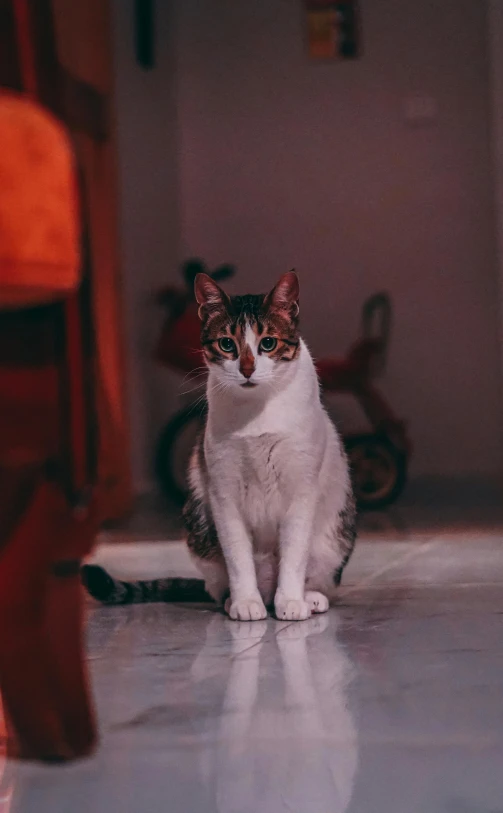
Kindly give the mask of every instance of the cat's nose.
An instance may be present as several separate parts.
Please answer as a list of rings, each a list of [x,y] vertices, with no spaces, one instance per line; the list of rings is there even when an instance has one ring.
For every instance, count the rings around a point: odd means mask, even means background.
[[[250,379],[252,375],[255,370],[255,360],[252,352],[248,345],[247,345],[244,351],[240,356],[240,360],[239,367],[240,372],[246,379]]]
[[[255,366],[253,365],[244,365],[240,364],[240,368],[239,368],[241,373],[246,379],[250,379],[252,375],[255,370]]]

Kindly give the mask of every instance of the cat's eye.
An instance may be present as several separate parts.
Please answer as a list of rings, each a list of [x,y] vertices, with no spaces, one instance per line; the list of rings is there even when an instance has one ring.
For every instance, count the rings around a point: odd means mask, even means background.
[[[260,343],[260,349],[263,351],[268,353],[273,351],[277,345],[277,339],[272,337],[264,337]]]
[[[235,351],[235,344],[232,338],[224,337],[218,340],[218,345],[221,351],[225,353],[231,353]]]

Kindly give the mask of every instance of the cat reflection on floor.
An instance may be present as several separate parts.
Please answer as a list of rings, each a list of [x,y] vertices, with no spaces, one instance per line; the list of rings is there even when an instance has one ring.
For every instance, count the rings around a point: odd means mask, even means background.
[[[352,671],[350,661],[335,636],[333,616],[315,616],[301,625],[262,621],[236,625],[226,620],[226,629],[232,640],[232,652],[219,729],[214,747],[201,754],[201,769],[203,781],[212,788],[218,813],[234,813],[256,810],[266,813],[282,810],[318,813],[342,813],[347,810],[354,785],[358,756],[356,728],[348,705],[347,691]],[[208,667],[215,642],[222,637],[221,619],[215,617],[208,627],[206,645],[192,666],[191,673],[195,681],[208,678]],[[278,667],[282,673],[278,681]]]

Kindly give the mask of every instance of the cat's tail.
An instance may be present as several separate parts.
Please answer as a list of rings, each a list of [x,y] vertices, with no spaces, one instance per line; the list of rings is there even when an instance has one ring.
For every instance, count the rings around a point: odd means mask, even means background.
[[[163,602],[212,602],[213,600],[205,590],[203,580],[197,579],[168,578],[127,582],[115,579],[104,569],[97,565],[82,565],[81,570],[81,579],[84,586],[93,598],[105,605],[118,605]]]

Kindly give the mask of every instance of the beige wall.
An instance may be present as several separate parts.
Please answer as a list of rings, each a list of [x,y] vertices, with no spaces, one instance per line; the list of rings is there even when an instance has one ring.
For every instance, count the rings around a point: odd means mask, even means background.
[[[497,251],[497,266],[499,282],[500,326],[500,341],[502,380],[503,382],[503,0],[489,0],[489,14],[488,23],[490,59],[491,113],[491,128],[493,160],[493,177],[496,223]]]
[[[138,66],[135,59],[133,4],[130,0],[113,0],[116,91],[115,101],[118,130],[121,187],[120,224],[122,251],[122,268],[126,309],[129,392],[128,397],[132,431],[132,464],[136,491],[147,491],[152,485],[152,465],[153,447],[158,428],[176,405],[176,380],[157,369],[152,360],[152,351],[159,329],[161,315],[153,302],[153,291],[174,277],[179,251],[175,86],[172,39],[173,35],[171,3],[157,2],[156,28],[157,46],[157,65],[155,70],[145,71]]]
[[[362,300],[377,288],[388,287],[394,298],[396,318],[388,372],[381,385],[400,414],[408,418],[416,450],[412,472],[418,474],[496,473],[501,468],[502,420],[498,336],[498,301],[489,142],[489,101],[485,4],[468,0],[366,0],[362,5],[364,58],[349,64],[311,64],[305,56],[302,4],[296,0],[180,0],[158,4],[159,68],[144,76],[134,65],[128,5],[115,0],[117,23],[118,108],[122,148],[124,250],[130,320],[133,375],[132,408],[137,434],[137,480],[145,479],[153,434],[164,412],[159,386],[164,382],[167,412],[173,403],[175,381],[155,374],[146,357],[153,333],[146,295],[153,284],[173,276],[175,258],[197,253],[213,262],[234,261],[240,270],[233,289],[264,290],[277,274],[295,265],[302,275],[304,331],[316,355],[341,351],[355,335]],[[423,124],[406,120],[406,105],[417,96],[433,99],[437,112]],[[342,404],[348,426],[357,418]]]
[[[182,244],[185,252],[197,251],[212,260],[233,260],[241,271],[235,285],[261,290],[278,273],[295,265],[302,273],[304,330],[316,355],[342,349],[355,333],[360,302],[376,288],[387,287],[394,297],[396,320],[388,374],[382,383],[394,406],[410,420],[415,448],[414,472],[452,474],[496,472],[500,467],[502,418],[498,369],[497,300],[488,123],[489,103],[485,3],[459,0],[420,3],[410,0],[368,0],[362,4],[364,58],[355,63],[318,65],[305,59],[301,3],[285,0],[215,0],[211,2],[179,1],[178,56],[178,102]],[[416,94],[436,100],[437,118],[420,126],[406,120],[405,106]]]

